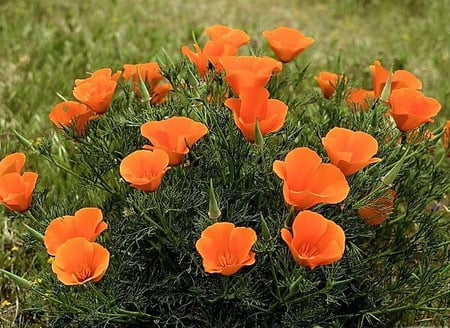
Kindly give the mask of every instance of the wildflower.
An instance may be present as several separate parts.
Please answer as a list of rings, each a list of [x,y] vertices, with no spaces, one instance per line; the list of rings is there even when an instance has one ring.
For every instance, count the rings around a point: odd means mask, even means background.
[[[376,98],[375,97],[373,90],[359,89],[352,89],[349,93],[345,100],[347,105],[357,110],[362,110],[366,111],[369,109],[370,101]]]
[[[53,107],[53,108],[49,115],[49,119],[59,128],[68,127],[73,127],[75,133],[80,136],[84,135],[88,121],[95,114],[86,105],[78,102],[72,101],[66,101],[60,103]]]
[[[168,119],[160,121],[152,121],[145,123],[141,126],[141,134],[150,141],[153,145],[147,145],[143,148],[150,149],[161,149],[167,152],[169,159],[169,165],[174,166],[180,164],[184,155],[188,153],[190,147],[209,131],[203,123],[198,122],[186,117],[173,117]]]
[[[243,31],[239,29],[233,29],[227,26],[223,25],[213,25],[205,30],[205,32],[209,37],[211,41],[220,41],[224,43],[233,45],[234,47],[238,48],[249,42],[250,38],[248,34]]]
[[[202,232],[201,237],[196,243],[196,248],[203,260],[203,266],[205,271],[209,273],[219,273],[226,276],[234,274],[245,265],[252,265],[255,261],[255,253],[251,251],[251,248],[256,241],[257,237],[253,229],[245,227],[235,227],[233,223],[227,222],[222,222],[211,225]]]
[[[373,157],[378,150],[378,144],[377,140],[367,133],[360,131],[354,131],[343,128],[335,127],[328,132],[326,136],[322,139],[322,143],[324,146],[331,163],[338,167],[344,175],[348,176],[353,174],[370,164],[381,161],[381,159]]]
[[[76,237],[68,240],[57,249],[55,259],[52,265],[52,270],[57,274],[57,278],[65,285],[80,285],[89,282],[97,282],[103,277],[109,265],[110,256],[109,251],[97,243],[91,242],[82,237]]]
[[[133,64],[127,64],[123,65],[123,77],[125,81],[133,81],[133,89],[137,92],[139,89],[139,79],[138,72],[144,82],[150,86],[150,89],[153,89],[158,83],[164,79],[160,71],[160,68],[157,62],[147,62],[149,63]]]
[[[160,83],[154,87],[151,91],[151,96],[150,103],[153,104],[161,104],[165,102],[166,101],[166,97],[169,92],[169,91],[173,90],[172,85],[169,83]]]
[[[326,71],[322,71],[320,72],[319,72],[318,76],[314,78],[320,87],[325,98],[330,98],[334,93],[336,89],[339,78],[343,78],[334,73]]]
[[[349,190],[349,186],[344,175],[337,167],[332,164],[323,163],[319,155],[309,148],[303,147],[299,147],[289,152],[284,161],[276,160],[273,164],[273,170],[283,181],[283,195],[287,204],[295,206],[299,210],[307,209],[319,203],[329,203],[334,204],[343,200],[347,197]]]
[[[196,67],[200,76],[203,77],[205,76],[208,70],[208,58],[203,52],[199,45],[195,44],[194,45],[195,52],[194,52],[187,46],[183,46],[181,50],[184,55],[188,57],[188,58]]]
[[[23,153],[19,152],[15,152],[4,157],[0,162],[0,177],[3,175],[10,173],[20,173],[25,163],[26,159],[26,155]]]
[[[264,136],[268,133],[278,131],[284,124],[288,108],[282,101],[275,99],[269,99],[269,93],[265,88],[256,86],[246,88],[240,91],[239,98],[230,98],[225,101],[225,105],[233,111],[234,120],[236,125],[242,132],[244,136],[248,141],[253,142],[255,141],[255,127],[257,119],[262,136]]]
[[[286,63],[291,61],[314,42],[314,39],[310,37],[306,37],[303,33],[293,28],[292,28],[282,26],[270,31],[264,31],[263,34],[267,40],[271,49],[280,61]]]
[[[75,212],[74,216],[68,215],[56,218],[50,222],[45,232],[43,240],[49,255],[55,255],[58,248],[68,240],[77,237],[82,237],[91,242],[95,241],[102,232],[107,229],[107,225],[103,220],[103,215],[100,209],[93,207],[86,207]]]
[[[24,172],[22,175],[17,172],[9,172],[11,173],[4,174],[0,176],[0,202],[4,204],[9,209],[13,211],[22,212],[26,211],[30,206],[32,198],[32,194],[37,180],[38,175],[33,172]]]
[[[339,225],[317,213],[310,211],[302,211],[295,217],[292,227],[292,233],[286,228],[281,229],[281,236],[288,246],[294,259],[299,265],[309,267],[311,270],[318,266],[331,264],[341,259],[343,255],[345,247],[345,235],[343,230]]]
[[[386,221],[387,218],[393,213],[394,209],[394,201],[397,195],[396,191],[392,189],[389,189],[380,197],[371,200],[364,206],[358,209],[358,216],[365,220],[367,224],[372,225],[378,225]]]

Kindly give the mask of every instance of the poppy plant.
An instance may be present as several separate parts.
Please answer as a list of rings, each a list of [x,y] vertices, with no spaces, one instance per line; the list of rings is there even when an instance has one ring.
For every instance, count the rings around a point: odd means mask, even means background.
[[[436,115],[440,111],[441,107],[440,103],[436,99],[424,96],[421,92],[410,88],[402,88],[392,91],[390,98],[391,109],[388,112],[393,118],[399,130],[405,132],[414,129],[427,122],[433,122],[432,117]]]
[[[367,111],[369,108],[370,103],[375,97],[373,90],[360,89],[356,88],[358,89],[352,89],[349,93],[345,100],[347,105],[352,108],[353,108],[358,111],[361,110]]]
[[[279,100],[275,99],[269,99],[269,93],[266,88],[254,86],[246,88],[240,91],[239,98],[230,98],[225,101],[225,106],[232,110],[234,119],[236,125],[242,132],[244,136],[248,141],[253,142],[255,141],[255,127],[257,120],[258,122],[260,131],[263,137],[268,133],[278,131],[284,124],[288,108],[286,104]]]
[[[344,175],[348,176],[353,174],[365,167],[373,163],[381,161],[380,158],[372,157],[378,152],[378,141],[370,135],[361,131],[354,131],[343,128],[335,127],[328,132],[326,136],[322,138],[322,142],[329,158],[331,163],[338,167]]]
[[[150,103],[153,104],[161,104],[165,102],[167,98],[167,93],[168,95],[169,91],[173,90],[172,85],[169,83],[159,83],[151,90],[150,97],[151,95]]]
[[[57,274],[57,278],[65,285],[80,285],[89,282],[98,282],[104,275],[109,265],[110,256],[109,251],[97,243],[91,242],[81,236],[67,241],[58,248],[56,252],[55,258],[52,264],[52,271]]]
[[[174,166],[180,164],[184,155],[188,153],[190,147],[208,132],[208,128],[202,123],[198,122],[186,117],[174,117],[160,121],[151,121],[143,124],[140,129],[143,136],[149,140],[152,144],[143,147],[147,149],[160,149],[166,151],[169,157],[169,165]]]
[[[341,259],[343,255],[345,247],[345,235],[343,229],[333,221],[327,219],[320,214],[310,211],[302,211],[295,217],[292,227],[292,233],[287,229],[281,228],[281,237],[288,246],[294,259],[299,265],[309,267],[311,270],[318,266],[331,264]]]
[[[320,72],[319,72],[318,76],[314,78],[320,87],[325,98],[330,98],[334,93],[336,89],[339,78],[343,78],[341,77],[335,73],[330,72],[326,71],[322,71]]]
[[[60,103],[53,107],[53,108],[49,115],[49,119],[54,123],[56,127],[60,128],[67,127],[72,127],[75,133],[80,136],[84,135],[89,120],[95,113],[89,109],[86,105],[78,102],[72,101],[66,101]]]
[[[8,155],[3,158],[0,162],[0,176],[10,173],[20,173],[24,165],[26,160],[26,156],[25,154],[20,152],[16,152]]]
[[[198,44],[194,44],[193,47],[194,45],[195,52],[191,50],[187,45],[183,46],[181,50],[184,55],[195,65],[200,76],[203,77],[205,76],[208,70],[208,57],[204,54],[202,50]]]
[[[238,48],[249,42],[250,38],[248,34],[243,31],[239,29],[233,29],[227,26],[223,25],[213,25],[205,30],[206,35],[207,34],[211,41],[220,41],[224,43],[233,45],[234,47]]]
[[[58,248],[68,240],[77,237],[82,237],[91,242],[95,241],[102,232],[107,229],[107,225],[103,220],[103,215],[100,209],[93,207],[81,208],[72,216],[68,215],[56,218],[50,222],[45,232],[43,239],[48,254],[55,255]]]
[[[397,195],[396,191],[392,189],[389,189],[380,197],[371,200],[364,206],[358,209],[358,216],[365,220],[367,224],[372,225],[378,225],[386,221],[387,218],[393,213],[394,209],[394,201]]]
[[[0,176],[0,203],[2,203],[9,209],[13,211],[22,212],[26,211],[30,206],[32,198],[32,195],[38,176],[35,172],[24,172],[22,175],[17,172],[9,172],[11,173],[4,174]]]
[[[201,237],[196,243],[196,248],[203,260],[203,266],[205,271],[209,273],[219,273],[226,276],[232,275],[244,266],[255,264],[255,253],[251,251],[251,247],[253,246],[257,239],[256,233],[253,229],[245,227],[235,227],[233,223],[227,222],[219,222],[208,227],[202,232]]]
[[[283,181],[283,195],[287,204],[294,206],[300,210],[307,209],[319,203],[327,203],[334,204],[338,203],[346,198],[349,192],[349,186],[345,177],[341,171],[334,164],[323,163],[319,155],[311,149],[304,147],[299,147],[289,152],[286,156],[284,161],[276,160],[273,164],[273,170]]]
[[[133,89],[138,92],[139,88],[138,84],[139,80],[138,71],[144,83],[150,84],[149,85],[152,90],[160,81],[164,79],[160,71],[159,63],[155,62],[147,62],[149,63],[131,64],[123,64],[123,72],[122,76],[125,81],[133,81]]]
[[[310,37],[306,37],[303,33],[296,29],[282,26],[272,30],[263,32],[264,37],[266,38],[268,42],[270,47],[279,60],[285,63],[292,61],[296,57],[304,50],[312,44],[314,43],[314,39]]]

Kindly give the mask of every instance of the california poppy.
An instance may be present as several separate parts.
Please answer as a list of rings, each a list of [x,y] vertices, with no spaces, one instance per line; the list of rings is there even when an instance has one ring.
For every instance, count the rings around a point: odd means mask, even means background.
[[[84,135],[88,121],[95,114],[86,105],[78,102],[72,101],[66,101],[60,103],[53,107],[53,108],[49,115],[50,120],[59,128],[66,127],[73,127],[75,133],[81,136]]]
[[[86,207],[88,208],[83,208],[75,212],[74,216],[68,215],[56,218],[50,222],[45,232],[43,240],[49,255],[55,255],[58,248],[68,240],[77,237],[82,237],[91,242],[95,241],[100,234],[107,228],[107,224],[103,220],[103,215],[100,209],[93,207]]]
[[[52,264],[52,270],[57,274],[57,278],[65,285],[80,285],[89,282],[98,282],[104,275],[109,265],[110,254],[108,250],[97,243],[91,242],[82,237],[77,237],[68,240],[57,249],[55,258]]]
[[[139,80],[138,71],[142,80],[150,86],[150,89],[153,89],[160,81],[164,79],[161,73],[159,65],[157,62],[147,62],[149,63],[131,64],[123,64],[123,73],[122,75],[125,81],[133,80],[133,87],[136,91],[140,89],[138,84]]]
[[[233,223],[227,222],[219,222],[208,227],[202,232],[201,237],[196,243],[196,248],[203,260],[203,266],[205,271],[209,273],[219,273],[226,276],[232,275],[244,266],[252,265],[255,261],[255,253],[251,251],[251,247],[253,246],[257,239],[256,233],[253,229],[245,227],[235,227]]]
[[[193,44],[195,51],[194,53],[187,45],[183,46],[181,50],[184,55],[188,57],[188,58],[196,67],[198,71],[200,76],[203,77],[205,76],[208,70],[208,57],[204,54],[202,50],[198,44]]]
[[[153,104],[161,104],[165,102],[167,98],[166,97],[169,92],[169,91],[173,90],[172,85],[169,83],[159,83],[151,90],[150,97],[151,95],[150,103]]]
[[[249,42],[250,38],[248,34],[243,31],[239,29],[233,29],[227,26],[223,25],[213,25],[205,30],[205,33],[209,36],[210,40],[215,41],[220,41],[224,43],[230,44],[237,48],[238,48],[245,44]]]
[[[322,138],[322,142],[329,158],[331,163],[338,167],[346,176],[352,175],[353,174],[370,164],[381,161],[381,159],[373,157],[378,152],[378,141],[370,135],[361,131],[354,131],[343,128],[335,127],[328,132],[326,136]]]
[[[436,99],[424,96],[421,92],[411,88],[400,88],[392,91],[390,98],[391,109],[388,112],[394,119],[399,130],[405,132],[414,129],[427,122],[433,122],[432,117],[436,115],[440,111],[441,107],[440,103]]]
[[[173,117],[168,119],[160,121],[152,121],[145,123],[141,126],[141,134],[150,141],[153,145],[147,145],[143,148],[150,149],[161,149],[167,152],[169,156],[169,165],[174,166],[180,164],[184,155],[188,153],[190,147],[208,132],[207,127],[202,123],[198,122],[186,117]]]
[[[345,177],[341,171],[334,164],[322,163],[321,159],[317,153],[310,149],[305,147],[299,147],[289,152],[286,156],[284,161],[276,160],[273,164],[273,170],[283,181],[283,195],[287,204],[295,206],[299,210],[307,209],[319,203],[328,203],[335,204],[345,199],[349,192],[349,186]]]
[[[0,176],[0,202],[4,204],[8,208],[13,211],[22,212],[26,211],[30,206],[32,198],[32,195],[38,176],[35,172],[25,172],[22,174],[15,172],[9,172],[11,173],[4,174]]]
[[[4,157],[0,162],[0,176],[10,173],[20,173],[25,163],[26,159],[26,155],[23,153],[19,152],[15,152]]]
[[[330,72],[326,71],[320,71],[317,77],[314,77],[319,86],[320,87],[325,98],[330,98],[334,93],[337,87],[337,84],[340,77],[335,73]]]
[[[364,206],[358,209],[358,216],[365,220],[367,224],[372,225],[377,225],[385,222],[388,217],[393,213],[394,209],[394,201],[397,195],[396,190],[389,189],[381,196],[371,200]]]
[[[292,233],[286,228],[281,229],[281,236],[288,246],[294,259],[299,265],[309,267],[311,270],[318,266],[331,264],[341,259],[343,255],[345,247],[345,235],[343,229],[333,221],[327,219],[320,214],[310,211],[302,211],[295,217],[292,227]]]
[[[348,96],[347,96],[345,100],[347,105],[357,110],[362,110],[366,111],[369,109],[370,101],[371,101],[376,98],[375,97],[373,90],[369,90],[357,88],[353,89],[351,89]]]
[[[304,50],[308,47],[313,43],[314,43],[314,39],[310,37],[306,37],[303,33],[293,28],[281,26],[273,30],[263,32],[264,37],[266,38],[268,42],[270,47],[279,60],[285,63],[292,61],[296,57]]]
[[[225,101],[225,105],[233,111],[233,115],[236,126],[241,130],[247,140],[251,142],[255,142],[255,128],[257,119],[261,133],[263,137],[268,133],[278,131],[284,124],[288,108],[281,100],[273,99],[269,99],[269,93],[266,88],[254,86],[240,90],[239,99],[235,98],[230,98]]]

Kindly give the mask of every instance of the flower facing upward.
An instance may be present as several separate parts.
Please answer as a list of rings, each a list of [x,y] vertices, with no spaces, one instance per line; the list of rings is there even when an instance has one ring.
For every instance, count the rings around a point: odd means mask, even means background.
[[[319,203],[326,203],[335,204],[343,200],[347,197],[349,190],[349,186],[345,177],[341,171],[335,166],[331,164],[322,163],[321,158],[311,149],[304,147],[299,147],[289,152],[284,161],[276,160],[273,164],[273,170],[283,181],[283,195],[287,204],[295,206],[299,210],[307,209]]]
[[[414,89],[408,88],[403,88],[392,91],[390,98],[391,109],[388,112],[394,119],[399,130],[405,132],[414,129],[427,122],[433,122],[432,117],[436,115],[440,111],[441,107],[440,103],[436,99],[424,96],[422,93]]]
[[[288,108],[282,101],[275,99],[269,99],[269,93],[264,87],[247,87],[240,91],[239,98],[230,98],[225,101],[225,105],[233,111],[234,120],[236,125],[242,132],[247,140],[251,142],[255,142],[255,127],[257,119],[262,136],[266,135],[268,133],[278,131],[284,124]]]
[[[8,155],[3,158],[0,162],[0,176],[10,173],[20,173],[24,165],[26,160],[26,156],[25,154],[20,152],[16,152]]]
[[[173,117],[168,119],[160,121],[152,121],[145,123],[141,126],[141,134],[150,141],[153,145],[147,145],[143,148],[150,149],[160,149],[166,151],[169,157],[169,165],[174,166],[180,164],[184,155],[188,153],[190,147],[208,132],[207,127],[202,123],[198,122],[186,117]]]
[[[220,41],[224,43],[233,45],[234,47],[238,48],[249,42],[250,38],[248,34],[243,31],[239,29],[233,29],[227,26],[223,25],[213,25],[205,30],[205,32],[212,41]]]
[[[130,183],[133,188],[151,192],[156,190],[161,183],[163,176],[168,169],[169,157],[165,150],[157,149],[152,150],[139,150],[132,153],[123,159],[120,165],[120,173],[124,180]]]
[[[100,209],[92,207],[86,207],[88,208],[83,208],[75,212],[74,216],[69,216],[69,215],[56,218],[50,222],[45,232],[43,240],[49,255],[55,255],[59,247],[68,240],[77,237],[82,237],[91,242],[95,241],[100,234],[107,228],[107,224],[103,220],[103,215]]]
[[[0,203],[2,203],[8,208],[13,211],[22,212],[26,211],[30,206],[32,198],[32,195],[38,176],[35,172],[24,172],[22,175],[17,172],[11,172],[0,176]]]
[[[296,57],[304,50],[308,47],[313,43],[314,43],[314,39],[310,37],[306,37],[303,33],[293,28],[292,28],[282,26],[270,31],[264,31],[263,34],[267,40],[270,47],[279,60],[285,63],[292,61]]]
[[[326,71],[323,71],[319,72],[318,76],[314,78],[320,87],[325,98],[330,98],[334,93],[336,89],[339,78],[339,76],[335,73],[330,72]]]
[[[343,229],[338,225],[332,221],[325,218],[320,214],[310,211],[302,211],[295,217],[292,227],[292,233],[286,228],[281,229],[281,236],[288,246],[294,259],[299,265],[308,267],[312,269],[318,266],[331,264],[341,259],[343,255],[345,247],[345,235]]]
[[[72,101],[66,101],[58,104],[53,108],[49,115],[50,120],[54,123],[56,127],[60,128],[67,127],[73,127],[75,133],[80,136],[84,135],[88,121],[92,116],[95,113],[89,109],[86,105],[78,102]]]
[[[97,243],[91,242],[81,236],[67,241],[58,248],[56,252],[55,258],[52,264],[52,270],[57,274],[57,278],[65,285],[80,285],[89,282],[97,282],[103,277],[109,265],[110,256],[109,251]]]
[[[348,129],[335,127],[328,132],[326,136],[322,139],[322,143],[332,164],[336,166],[347,176],[351,175],[372,163],[380,162],[382,159],[373,157],[378,150],[378,143],[375,138],[365,132],[357,131],[356,132]]]
[[[255,253],[251,251],[251,248],[256,241],[257,237],[253,229],[245,227],[235,227],[233,223],[227,222],[222,222],[211,225],[202,232],[201,237],[196,243],[196,248],[203,260],[203,266],[205,271],[209,273],[219,273],[226,276],[234,274],[245,265],[252,265],[255,261]]]
[[[389,189],[380,197],[371,200],[364,206],[358,209],[358,216],[365,220],[367,224],[372,225],[378,225],[386,221],[387,218],[393,213],[394,209],[394,201],[397,195],[395,190]]]

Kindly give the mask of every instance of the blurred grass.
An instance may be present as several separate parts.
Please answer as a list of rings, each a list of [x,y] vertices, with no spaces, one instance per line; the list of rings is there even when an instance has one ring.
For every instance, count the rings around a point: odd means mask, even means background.
[[[286,0],[277,2],[266,0],[237,2],[232,0],[187,2],[182,0],[161,1],[143,0],[131,2],[122,0],[57,1],[53,0],[25,1],[0,0],[0,149],[0,157],[15,151],[26,151],[14,136],[13,130],[17,130],[34,142],[44,135],[52,135],[56,145],[61,137],[55,133],[47,114],[58,101],[57,92],[70,99],[74,79],[86,77],[86,73],[102,67],[111,67],[115,70],[121,69],[124,63],[151,62],[164,49],[174,60],[181,58],[180,49],[183,44],[192,44],[192,33],[201,38],[204,29],[213,24],[223,24],[242,29],[251,35],[252,41],[257,47],[266,46],[260,32],[282,25],[294,27],[315,38],[316,43],[301,55],[301,60],[312,63],[308,74],[315,75],[320,70],[336,71],[339,59],[343,70],[355,84],[371,89],[371,76],[368,67],[376,59],[380,59],[385,67],[404,68],[412,72],[422,80],[425,94],[437,98],[443,107],[435,126],[442,124],[449,116],[450,90],[447,85],[450,74],[450,0],[434,1],[406,0],[395,1],[369,0],[312,1]],[[45,261],[22,246],[22,229],[16,222],[5,218],[0,211],[1,233],[0,263],[2,268],[30,277],[34,269],[39,271],[39,265],[30,265],[30,258],[37,263]],[[7,301],[12,304],[0,306],[0,326],[25,326],[28,319],[16,311],[20,306],[20,292],[0,276],[1,302]],[[27,169],[40,172],[40,185],[52,187],[50,192],[60,192],[68,181],[41,159],[31,156],[26,165]],[[66,157],[65,148],[61,146],[54,151]],[[309,86],[316,87],[311,77]]]

